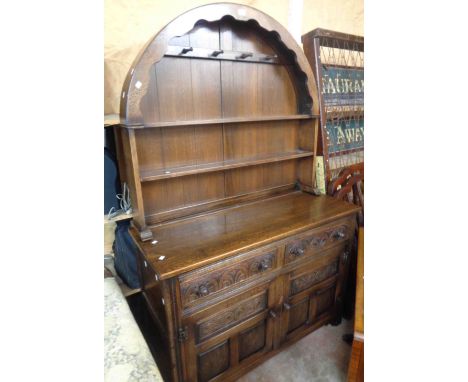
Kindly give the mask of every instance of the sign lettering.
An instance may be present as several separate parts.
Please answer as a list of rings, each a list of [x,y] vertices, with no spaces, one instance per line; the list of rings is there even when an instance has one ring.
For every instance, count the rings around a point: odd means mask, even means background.
[[[329,153],[337,153],[350,150],[363,149],[364,147],[364,123],[363,119],[357,120],[351,120],[327,121],[326,129],[329,133]]]
[[[364,73],[363,69],[352,68],[354,69],[328,66],[322,66],[322,93],[324,101],[326,107],[344,105],[348,106],[359,105],[363,106],[364,100]]]

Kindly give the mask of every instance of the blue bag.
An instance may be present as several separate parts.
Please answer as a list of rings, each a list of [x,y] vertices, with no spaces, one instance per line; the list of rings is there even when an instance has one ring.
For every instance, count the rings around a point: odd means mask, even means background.
[[[136,259],[138,248],[129,234],[130,219],[118,221],[116,223],[117,225],[115,231],[115,240],[113,244],[114,260],[114,266],[118,275],[130,288],[137,289],[141,287],[141,285],[138,274],[137,263],[137,257]]]

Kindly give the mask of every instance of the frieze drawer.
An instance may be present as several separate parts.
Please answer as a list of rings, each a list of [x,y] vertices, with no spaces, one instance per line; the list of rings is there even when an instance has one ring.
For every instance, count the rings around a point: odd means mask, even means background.
[[[349,222],[344,222],[339,224],[312,232],[304,237],[295,240],[287,244],[285,248],[284,259],[285,264],[313,255],[319,252],[339,243],[342,243],[349,239],[351,230]]]
[[[251,317],[264,311],[268,306],[268,297],[266,292],[242,301],[216,313],[204,319],[196,324],[197,343],[204,341],[212,336],[228,329]]]
[[[221,291],[225,291],[234,286],[244,281],[269,272],[277,266],[277,250],[276,248],[266,252],[240,261],[233,264],[216,264],[216,269],[205,272],[202,270],[195,275],[190,273],[179,277],[181,298],[182,306],[185,308],[192,305],[196,302],[200,301],[207,297],[216,295]]]
[[[339,256],[327,264],[319,268],[308,273],[302,275],[291,280],[290,283],[289,295],[291,296],[295,295],[320,283],[334,276],[338,276],[339,266]]]

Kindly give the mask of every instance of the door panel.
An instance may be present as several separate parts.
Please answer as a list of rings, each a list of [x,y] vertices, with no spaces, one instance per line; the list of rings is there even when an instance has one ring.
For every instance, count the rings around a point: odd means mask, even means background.
[[[288,330],[287,332],[289,333],[293,331],[297,328],[305,324],[308,318],[309,312],[309,299],[307,298],[297,303],[292,305],[289,311]]]
[[[217,375],[218,375],[224,371],[229,367],[229,341],[225,341],[202,353],[198,354],[197,358],[198,364],[198,380],[202,382],[203,381],[208,381]]]
[[[265,319],[256,326],[240,333],[239,334],[239,361],[241,361],[252,355],[260,350],[265,347],[266,332],[267,328],[267,323]]]
[[[315,299],[316,309],[315,314],[312,319],[315,320],[321,316],[321,315],[329,310],[333,307],[335,300],[335,294],[336,284],[334,284],[329,287],[322,289],[316,292],[314,297],[311,299]]]
[[[296,268],[284,277],[283,288],[283,295],[285,298],[281,318],[280,341],[281,343],[298,336],[320,320],[330,318],[336,313],[337,292],[339,291],[340,275],[344,269],[344,264],[342,260],[342,256],[344,252],[344,247],[339,247],[331,250],[319,260]]]

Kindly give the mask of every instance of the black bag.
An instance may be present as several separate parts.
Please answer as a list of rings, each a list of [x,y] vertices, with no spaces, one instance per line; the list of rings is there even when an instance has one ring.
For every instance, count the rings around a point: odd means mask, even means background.
[[[113,244],[114,260],[114,266],[118,275],[130,288],[137,289],[141,287],[137,269],[137,258],[136,258],[138,249],[132,239],[129,232],[130,220],[131,219],[118,221],[116,222],[117,226],[115,230],[115,240]]]

